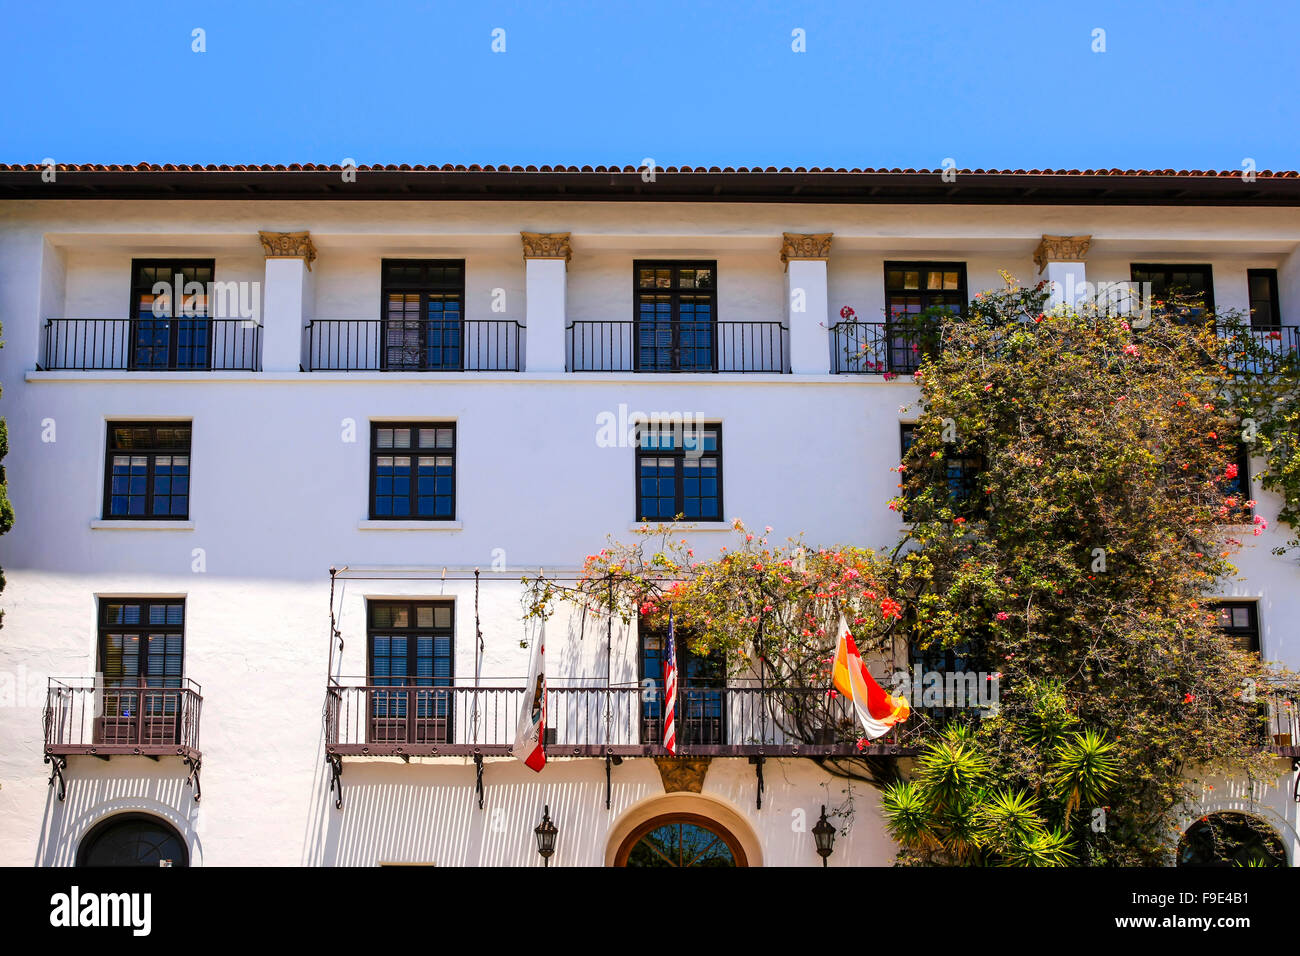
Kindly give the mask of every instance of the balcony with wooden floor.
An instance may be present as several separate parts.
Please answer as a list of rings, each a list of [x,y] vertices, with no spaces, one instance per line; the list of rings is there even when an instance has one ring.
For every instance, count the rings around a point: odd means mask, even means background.
[[[69,756],[91,756],[107,761],[116,756],[142,756],[156,760],[177,755],[189,769],[186,783],[194,785],[196,802],[201,799],[200,774],[202,756],[199,731],[202,700],[200,685],[188,679],[165,678],[167,686],[152,686],[144,679],[137,683],[115,683],[109,686],[94,678],[49,679],[44,717],[44,761],[52,765],[50,782],[59,784],[59,800],[65,799],[66,785],[63,773]]]

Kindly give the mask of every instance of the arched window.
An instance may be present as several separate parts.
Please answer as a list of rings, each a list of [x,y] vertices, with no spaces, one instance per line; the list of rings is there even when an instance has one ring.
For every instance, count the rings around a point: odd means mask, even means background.
[[[1239,866],[1286,866],[1285,850],[1281,840],[1272,828],[1257,818],[1242,813],[1222,812],[1210,814],[1189,827],[1179,843],[1178,866],[1201,866],[1216,867]]]
[[[82,840],[77,857],[77,865],[83,867],[116,866],[188,866],[189,858],[185,841],[175,829],[159,818],[145,814],[130,813],[113,816],[95,826]]]
[[[615,859],[615,865],[633,867],[745,867],[747,863],[743,849],[733,835],[715,821],[699,814],[677,813],[656,817],[640,825],[624,840]]]

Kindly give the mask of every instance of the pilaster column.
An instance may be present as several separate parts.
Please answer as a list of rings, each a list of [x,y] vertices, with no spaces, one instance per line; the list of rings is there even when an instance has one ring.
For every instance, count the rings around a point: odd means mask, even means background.
[[[800,234],[784,233],[780,257],[786,268],[786,325],[789,331],[789,366],[793,374],[828,374],[830,370],[830,353],[827,279],[827,263],[833,234]]]
[[[1084,295],[1086,279],[1084,260],[1090,246],[1091,236],[1057,236],[1043,234],[1034,254],[1034,261],[1050,285],[1049,308],[1064,304],[1072,307],[1076,306]]]
[[[526,268],[525,285],[526,365],[527,371],[564,371],[566,366],[566,273],[571,256],[570,233],[538,233],[520,232]]]
[[[296,371],[301,367],[304,351],[304,328],[310,317],[311,288],[310,279],[311,262],[316,258],[316,251],[308,232],[278,232],[258,231],[266,257],[265,267],[262,345],[262,369],[266,371]]]

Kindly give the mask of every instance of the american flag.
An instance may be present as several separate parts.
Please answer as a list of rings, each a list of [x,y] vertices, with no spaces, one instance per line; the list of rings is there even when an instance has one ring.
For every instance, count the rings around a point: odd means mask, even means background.
[[[673,618],[670,612],[667,640],[667,648],[664,666],[664,747],[670,755],[676,755],[675,714],[675,707],[677,686],[675,638]]]

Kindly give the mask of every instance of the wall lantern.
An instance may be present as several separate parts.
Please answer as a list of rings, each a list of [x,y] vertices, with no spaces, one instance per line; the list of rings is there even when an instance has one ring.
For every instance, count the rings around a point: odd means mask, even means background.
[[[549,866],[549,860],[554,852],[558,829],[549,816],[549,805],[544,807],[542,822],[534,829],[539,853],[543,859],[545,866]]]
[[[823,866],[827,867],[827,859],[832,854],[835,835],[835,827],[829,823],[826,814],[826,809],[823,804],[819,821],[812,829],[816,844],[816,851],[823,861]]]

